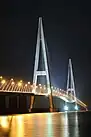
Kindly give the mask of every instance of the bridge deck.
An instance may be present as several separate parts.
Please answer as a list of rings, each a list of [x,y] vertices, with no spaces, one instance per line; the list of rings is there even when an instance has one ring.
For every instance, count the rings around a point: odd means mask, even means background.
[[[20,93],[27,94],[32,94],[39,95],[48,96],[48,90],[45,85],[43,86],[40,85],[42,84],[36,85],[38,86],[32,85],[29,83],[31,82],[25,83],[21,81],[17,82],[15,82],[12,78],[11,80],[7,80],[7,81],[4,79],[0,79],[0,92],[7,93],[12,93],[10,92],[14,93],[18,93],[16,94]],[[68,94],[67,96],[67,92],[61,89],[60,90],[56,88],[56,89],[52,87],[52,95],[57,97],[65,101],[66,102],[72,103],[75,102],[74,97],[73,95],[69,96]],[[76,103],[85,108],[88,106],[82,102],[82,101],[77,98],[76,99]]]

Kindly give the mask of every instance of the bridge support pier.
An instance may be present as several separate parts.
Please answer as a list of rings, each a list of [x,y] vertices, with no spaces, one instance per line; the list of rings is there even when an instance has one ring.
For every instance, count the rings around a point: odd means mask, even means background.
[[[31,107],[30,106],[30,98],[27,94],[26,99],[26,100],[27,108]]]
[[[17,96],[17,108],[19,108],[19,96]]]
[[[30,99],[30,107],[29,112],[31,112],[33,107],[34,101],[35,96],[33,94]]]
[[[5,98],[5,102],[6,108],[9,108],[9,96],[6,96]]]
[[[50,112],[53,112],[54,111],[53,104],[52,92],[49,96],[49,102]]]

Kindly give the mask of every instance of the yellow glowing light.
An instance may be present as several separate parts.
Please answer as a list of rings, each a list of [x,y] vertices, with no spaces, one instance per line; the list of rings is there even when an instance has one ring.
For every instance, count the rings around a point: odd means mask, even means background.
[[[0,80],[1,79],[4,77],[0,76]]]
[[[21,115],[17,116],[18,123],[21,123],[23,119],[23,116],[19,116]]]
[[[38,85],[41,86],[41,84]]]
[[[24,81],[20,80],[21,83]]]
[[[19,87],[23,85],[22,84],[21,82],[18,82],[18,85]]]
[[[4,128],[8,128],[8,124],[7,117],[3,117],[5,116],[1,117],[0,122],[1,126]]]
[[[27,114],[25,115],[29,117],[30,115],[31,114]]]
[[[4,79],[0,82],[3,84],[7,83],[6,82]]]
[[[14,85],[15,83],[14,84],[13,80],[11,84]]]
[[[16,136],[19,137],[24,137],[24,127],[23,116],[20,116],[20,115],[16,117],[16,126],[17,124],[16,129]]]

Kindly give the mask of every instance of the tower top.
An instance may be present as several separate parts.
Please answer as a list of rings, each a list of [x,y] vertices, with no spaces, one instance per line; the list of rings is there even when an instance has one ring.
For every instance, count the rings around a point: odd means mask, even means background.
[[[39,17],[39,26],[43,27],[41,26],[42,24],[42,17]]]
[[[69,63],[71,63],[71,58],[69,58]]]
[[[42,17],[38,17],[40,18],[38,19],[42,21]]]
[[[41,40],[43,36],[43,40],[44,38],[44,34],[42,21],[42,17],[39,17],[38,25],[38,29],[37,40],[40,39]],[[38,37],[39,37],[39,38],[38,39]]]

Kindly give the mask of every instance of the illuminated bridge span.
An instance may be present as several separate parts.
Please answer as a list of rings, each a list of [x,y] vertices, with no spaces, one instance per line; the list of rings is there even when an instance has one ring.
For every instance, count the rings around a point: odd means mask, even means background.
[[[10,80],[6,79],[4,79],[1,75],[0,80],[0,92],[4,92],[9,93],[7,92],[18,93],[24,93],[22,94],[26,93],[30,94],[41,95],[48,96],[48,90],[46,86],[44,85],[42,86],[41,84],[35,85],[37,86],[30,84],[32,83],[28,82],[26,83],[21,80],[19,81],[15,81],[12,77]],[[52,96],[55,96],[65,101],[66,102],[72,103],[75,102],[74,96],[71,95],[73,94],[69,94],[68,96],[67,91],[65,91],[63,90],[52,86],[51,88],[52,92]],[[83,102],[76,98],[76,103],[85,108],[87,108],[87,105],[83,103]],[[36,90],[35,91],[35,92],[32,91]]]
[[[64,110],[66,111],[70,110],[68,108],[68,103],[74,103],[75,105],[75,107],[74,107],[77,112],[78,108],[78,104],[79,105],[84,108],[87,109],[87,106],[81,101],[76,97],[75,87],[73,73],[71,59],[69,59],[68,68],[67,86],[66,90],[64,90],[52,87],[51,84],[50,71],[47,52],[46,50],[46,46],[44,36],[42,21],[42,18],[39,18],[38,30],[37,41],[36,47],[35,60],[34,66],[33,81],[34,84],[32,84],[29,82],[26,83],[21,80],[17,82],[12,79],[8,80],[3,79],[2,75],[0,78],[0,92],[4,92],[9,93],[7,92],[18,93],[26,93],[31,94],[31,98],[30,107],[29,111],[31,111],[33,107],[34,101],[34,97],[37,95],[42,95],[47,96],[49,97],[50,111],[53,112],[54,110],[54,108],[52,96],[55,96],[59,98],[65,102],[64,105]],[[38,83],[37,80],[38,77],[42,77],[40,76],[44,77],[42,76],[46,77],[46,87],[45,85],[37,84]],[[41,63],[44,69],[43,70],[39,70],[39,59],[43,59],[44,63]],[[40,51],[42,52],[41,57],[40,55]],[[41,51],[40,49],[41,47]],[[41,81],[40,82],[41,84]]]

